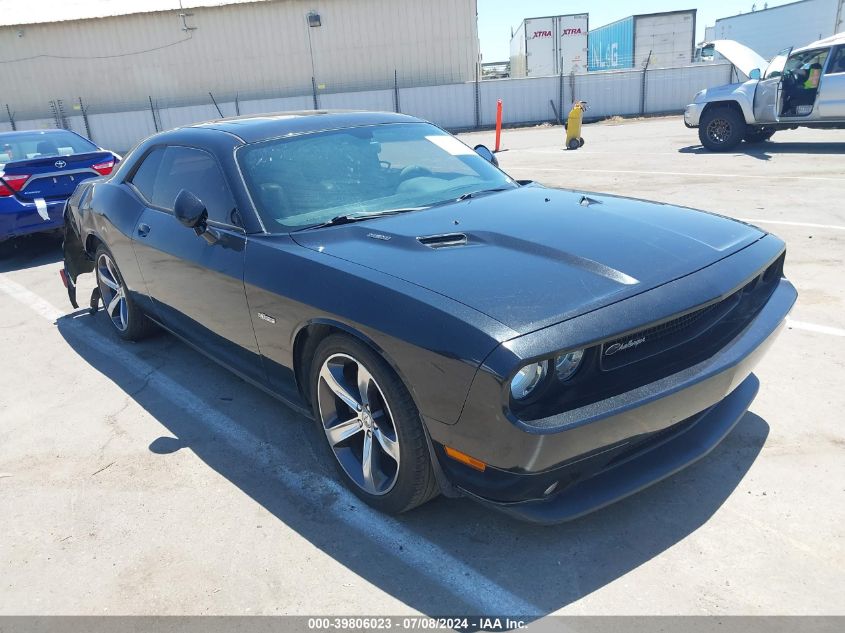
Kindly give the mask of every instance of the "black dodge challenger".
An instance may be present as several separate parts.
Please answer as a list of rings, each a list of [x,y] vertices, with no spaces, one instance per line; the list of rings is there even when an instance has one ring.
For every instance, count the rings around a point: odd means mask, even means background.
[[[402,114],[306,112],[218,120],[157,134],[138,145],[111,176],[81,184],[67,205],[63,277],[73,304],[78,274],[96,272],[92,309],[101,303],[118,336],[136,341],[158,324],[254,384],[315,419],[328,455],[349,487],[366,502],[391,514],[408,510],[439,494],[468,496],[524,519],[549,523],[571,519],[622,498],[679,470],[709,452],[743,416],[759,389],[752,369],[773,341],[798,295],[783,274],[785,243],[758,228],[710,213],[630,199],[547,188],[506,176],[485,147],[475,151],[436,126]]]

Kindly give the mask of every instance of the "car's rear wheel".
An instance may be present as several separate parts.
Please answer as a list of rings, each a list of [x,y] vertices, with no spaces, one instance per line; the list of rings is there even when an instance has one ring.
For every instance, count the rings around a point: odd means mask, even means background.
[[[111,253],[102,243],[97,249],[95,255],[95,268],[96,278],[104,310],[112,325],[119,336],[124,339],[133,341],[141,339],[148,334],[154,327],[152,323],[137,306],[130,295],[117,265]]]
[[[420,415],[406,387],[385,361],[366,345],[348,335],[330,335],[317,346],[312,365],[310,390],[314,413],[319,431],[326,438],[325,445],[333,457],[341,477],[350,489],[365,502],[386,513],[400,513],[416,507],[436,495],[438,491]]]
[[[774,134],[776,130],[770,128],[760,127],[753,128],[749,127],[746,131],[744,138],[745,142],[752,144],[768,141]]]
[[[736,147],[742,140],[746,132],[746,123],[741,114],[735,109],[727,107],[710,108],[702,115],[698,131],[700,140],[703,146],[712,151],[728,151]]]

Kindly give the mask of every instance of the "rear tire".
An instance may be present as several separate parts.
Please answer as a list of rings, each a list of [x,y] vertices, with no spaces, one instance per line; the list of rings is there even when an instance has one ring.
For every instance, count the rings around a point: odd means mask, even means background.
[[[155,326],[138,307],[130,295],[112,254],[104,245],[100,243],[95,253],[95,272],[97,283],[106,315],[118,336],[124,340],[136,341],[148,336]]]
[[[310,391],[317,431],[323,438],[321,442],[346,486],[366,503],[385,513],[396,514],[407,511],[428,501],[439,493],[422,421],[408,390],[388,364],[370,348],[355,338],[342,334],[333,334],[318,344],[311,366]]]
[[[703,146],[709,150],[718,152],[729,151],[735,148],[742,140],[746,133],[747,124],[741,114],[733,108],[722,106],[708,109],[701,118],[698,130],[699,138]]]

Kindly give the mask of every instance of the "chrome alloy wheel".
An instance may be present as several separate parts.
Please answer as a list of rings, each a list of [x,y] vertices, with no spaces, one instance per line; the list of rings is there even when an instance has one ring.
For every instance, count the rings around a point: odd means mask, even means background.
[[[373,495],[384,495],[392,489],[397,479],[400,458],[399,441],[391,412],[383,392],[369,371],[357,360],[347,354],[334,354],[325,361],[320,370],[317,385],[317,395],[320,420],[330,446],[343,470],[364,491]]]
[[[732,128],[730,123],[728,120],[721,118],[715,118],[707,125],[707,135],[713,143],[722,144],[728,141],[732,134]]]
[[[116,266],[108,254],[102,253],[99,257],[97,263],[97,280],[103,304],[108,315],[115,327],[122,332],[128,328],[128,308],[126,298],[126,292],[117,270]]]

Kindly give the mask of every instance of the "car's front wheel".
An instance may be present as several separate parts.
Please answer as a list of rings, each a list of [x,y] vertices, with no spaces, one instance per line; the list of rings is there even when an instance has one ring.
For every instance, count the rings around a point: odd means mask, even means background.
[[[151,321],[145,316],[132,299],[112,254],[102,243],[97,249],[95,255],[95,265],[96,279],[105,312],[119,337],[127,340],[136,341],[147,335],[154,327]]]
[[[728,151],[736,147],[744,138],[747,126],[743,117],[737,110],[727,107],[709,108],[701,117],[698,131],[700,141],[705,148],[712,151]]]
[[[329,336],[318,345],[312,364],[310,392],[317,425],[345,483],[364,501],[382,511],[393,514],[410,510],[435,496],[438,490],[419,413],[406,387],[385,361],[366,345],[349,336],[338,334]]]

